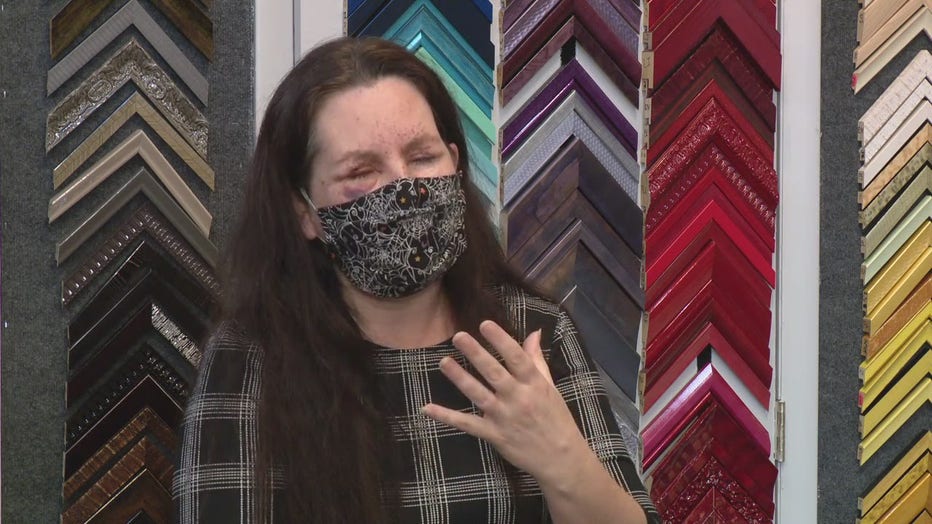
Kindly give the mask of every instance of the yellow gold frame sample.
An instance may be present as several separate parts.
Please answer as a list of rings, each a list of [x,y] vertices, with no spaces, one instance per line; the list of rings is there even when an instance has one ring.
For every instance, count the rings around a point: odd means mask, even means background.
[[[919,383],[899,405],[869,434],[860,442],[858,449],[858,454],[861,465],[865,464],[867,460],[883,446],[896,431],[900,428],[925,405],[932,402],[932,379],[926,378]]]
[[[865,234],[863,240],[863,252],[868,258],[878,246],[895,228],[904,219],[907,214],[922,197],[930,192],[932,177],[932,167],[924,165],[922,172],[906,187],[900,193],[884,212],[880,219],[875,222]]]
[[[863,496],[858,498],[858,507],[863,517],[891,492],[894,487],[923,457],[932,453],[932,430],[925,433],[895,465]],[[899,498],[903,491],[894,492],[893,499]]]
[[[932,319],[927,315],[922,315],[909,325],[910,331],[906,331],[903,335],[909,337],[901,344],[888,346],[889,350],[886,354],[882,352],[866,366],[862,363],[860,370],[865,372],[864,385],[860,391],[860,402],[865,406],[871,406],[900,372],[921,352],[928,351],[927,346],[932,338]],[[922,380],[921,375],[918,380]]]
[[[871,524],[879,522],[881,518],[897,505],[899,501],[931,471],[932,463],[932,454],[928,450],[910,462],[906,471],[892,481],[892,484],[882,497],[873,504],[865,513],[862,509],[862,517],[858,520],[863,524]],[[905,460],[897,464],[898,468]]]
[[[865,293],[867,309],[869,315],[889,293],[905,274],[911,271],[913,266],[917,261],[932,257],[932,218],[928,218],[932,210],[932,197],[927,196],[924,206],[918,209],[924,212],[918,228],[914,231],[910,228],[897,231],[898,235],[892,235],[887,238],[893,238],[894,242],[884,245],[889,248],[884,254],[896,249],[890,257],[869,258],[869,262],[865,262]],[[928,267],[932,260],[925,264],[920,264],[917,268]]]
[[[904,326],[928,304],[932,302],[932,275],[925,277],[920,285],[910,293],[908,297],[900,306],[893,315],[876,330],[873,336],[865,335],[862,342],[862,355],[868,360],[876,356],[881,349],[888,344],[895,335],[901,331]]]
[[[863,414],[860,419],[861,423],[861,434],[862,438],[868,435],[898,406],[905,400],[910,393],[924,382],[932,381],[932,351],[927,350],[917,362],[911,365],[904,375],[897,380],[889,389],[882,393],[875,403],[868,408],[867,404],[862,405],[861,410]]]

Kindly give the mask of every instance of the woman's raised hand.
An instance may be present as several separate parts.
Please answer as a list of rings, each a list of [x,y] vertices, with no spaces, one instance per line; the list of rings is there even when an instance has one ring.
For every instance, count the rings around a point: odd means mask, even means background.
[[[490,442],[506,460],[535,477],[540,484],[566,477],[575,461],[591,453],[564,400],[556,388],[540,346],[540,331],[532,332],[521,345],[495,322],[485,321],[480,326],[480,333],[504,359],[504,366],[468,333],[458,332],[452,341],[487,382],[487,386],[460,366],[454,359],[447,357],[440,361],[440,370],[481,412],[481,416],[454,410],[431,403],[424,406],[423,411],[427,416]]]

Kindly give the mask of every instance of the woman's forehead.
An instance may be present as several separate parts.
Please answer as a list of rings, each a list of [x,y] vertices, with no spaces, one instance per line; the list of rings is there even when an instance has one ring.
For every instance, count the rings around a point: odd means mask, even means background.
[[[389,149],[403,147],[412,141],[430,137],[440,139],[432,112],[425,98],[411,83],[399,78],[387,77],[368,85],[354,87],[332,95],[322,106],[315,123],[316,133],[321,151],[334,159],[354,150]]]

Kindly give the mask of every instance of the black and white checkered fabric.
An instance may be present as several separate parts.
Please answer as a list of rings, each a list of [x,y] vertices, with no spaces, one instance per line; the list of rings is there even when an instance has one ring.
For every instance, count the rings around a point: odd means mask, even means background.
[[[475,407],[440,373],[438,363],[445,356],[451,356],[467,369],[472,369],[454,346],[450,342],[417,350],[402,350],[372,347],[378,373],[389,396],[389,421],[401,452],[400,522],[433,524],[450,523],[537,523],[549,521],[542,493],[533,478],[523,472],[518,475],[519,497],[508,482],[502,457],[488,443],[421,415],[420,408],[429,401],[475,414]],[[188,405],[184,421],[181,457],[172,488],[179,524],[264,522],[255,514],[253,468],[256,452],[256,406],[260,389],[261,349],[227,325],[216,332],[205,350],[200,376]],[[580,343],[573,322],[557,305],[513,288],[501,288],[497,293],[509,313],[519,338],[542,328],[542,345],[555,382],[589,444],[610,473],[644,508],[651,523],[660,521],[622,439],[596,368]],[[288,488],[283,485],[281,471],[272,474],[275,491]]]

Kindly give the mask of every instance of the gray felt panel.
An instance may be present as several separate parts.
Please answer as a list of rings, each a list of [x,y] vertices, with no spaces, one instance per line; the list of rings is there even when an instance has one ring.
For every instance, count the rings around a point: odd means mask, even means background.
[[[856,44],[857,2],[842,0],[822,0],[821,216],[820,223],[821,244],[819,377],[818,522],[851,524],[858,516],[857,497],[869,489],[896,460],[896,455],[905,450],[921,430],[920,420],[928,421],[930,409],[926,406],[862,467],[858,466],[857,447],[859,442],[857,396],[859,387],[858,372],[862,326],[860,266],[862,262],[859,246],[861,234],[858,222],[857,173],[859,167],[857,131],[858,119],[911,60],[919,49],[931,47],[925,36],[915,40],[856,96],[851,89],[851,77],[854,69],[852,55]]]
[[[67,360],[65,330],[68,313],[60,307],[60,282],[91,250],[79,251],[68,265],[56,268],[53,246],[141,164],[131,162],[114,175],[115,184],[103,184],[58,222],[48,226],[46,212],[52,192],[52,168],[129,95],[127,90],[103,106],[98,114],[48,155],[44,151],[45,120],[49,110],[128,38],[140,35],[131,28],[48,99],[45,93],[46,74],[53,63],[49,57],[48,20],[65,2],[4,2],[0,15],[0,216],[2,220],[2,350],[2,391],[2,521],[11,523],[56,522],[60,521],[65,413],[64,395]],[[221,248],[233,225],[253,144],[254,7],[252,2],[214,2],[211,10],[216,51],[213,62],[208,63],[149,2],[142,4],[200,70],[209,74],[210,106],[199,108],[206,113],[210,125],[209,160],[217,175],[217,191],[212,193],[188,171],[183,176],[215,217],[211,237]],[[83,39],[125,3],[113,2],[78,40]],[[103,234],[111,232],[127,214],[118,215]],[[123,139],[131,130],[123,129],[107,148]],[[168,157],[175,169],[184,169],[178,158]],[[90,239],[93,248],[99,237]],[[84,297],[94,294],[89,287]]]

